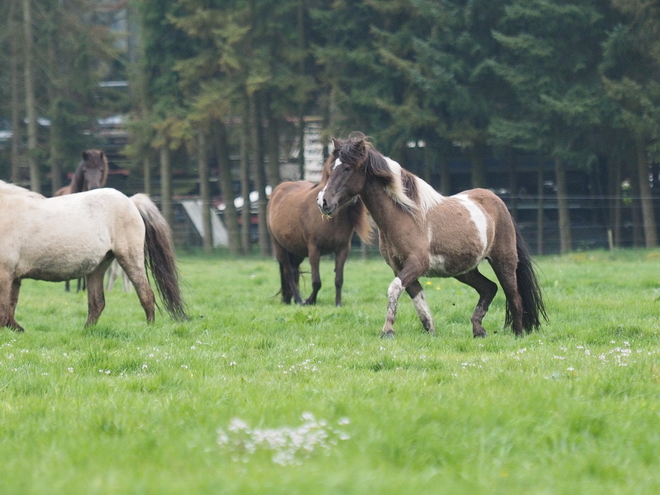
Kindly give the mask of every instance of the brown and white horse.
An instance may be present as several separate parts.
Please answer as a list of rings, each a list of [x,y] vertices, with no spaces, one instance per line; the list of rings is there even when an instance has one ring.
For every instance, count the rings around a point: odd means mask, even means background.
[[[6,326],[18,331],[24,331],[14,318],[22,279],[61,281],[86,276],[88,295],[88,311],[87,326],[96,323],[105,306],[103,277],[113,259],[117,260],[134,285],[148,322],[154,321],[155,298],[147,277],[146,266],[150,269],[166,309],[171,316],[177,319],[186,319],[184,307],[180,293],[170,228],[154,203],[145,194],[137,194],[129,198],[115,189],[105,188],[57,197],[48,198],[0,180],[0,259],[0,327]]]
[[[290,305],[292,297],[296,303],[303,304],[299,289],[300,264],[308,256],[312,274],[312,292],[304,304],[315,304],[321,285],[319,266],[321,255],[335,253],[335,304],[340,307],[342,303],[343,273],[354,232],[365,242],[369,242],[372,230],[367,211],[359,198],[342,208],[331,218],[325,217],[319,213],[315,200],[328,178],[331,162],[325,164],[321,181],[318,185],[307,181],[283,182],[274,189],[269,200],[267,217],[269,231],[273,240],[275,254],[280,267],[282,301]]]
[[[497,285],[479,272],[478,265],[484,258],[489,261],[506,295],[506,312],[505,325],[510,325],[516,335],[539,328],[541,317],[547,319],[540,289],[529,252],[503,201],[493,193],[484,189],[474,189],[449,197],[442,196],[428,184],[373,148],[362,133],[352,133],[347,141],[334,140],[333,166],[327,183],[319,193],[317,201],[322,213],[332,217],[347,203],[359,195],[379,228],[380,252],[396,275],[388,290],[388,309],[381,337],[392,337],[398,301],[404,289],[411,297],[422,325],[430,333],[434,333],[434,323],[419,278],[423,276],[436,277],[453,277],[475,289],[480,297],[471,319],[474,337],[484,337],[486,333],[482,321],[497,291]]]

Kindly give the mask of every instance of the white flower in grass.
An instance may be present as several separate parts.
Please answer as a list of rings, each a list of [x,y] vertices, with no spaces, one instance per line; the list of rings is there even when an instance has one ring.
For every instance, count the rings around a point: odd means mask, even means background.
[[[326,420],[317,420],[312,413],[306,412],[302,414],[303,424],[296,428],[287,426],[279,428],[263,429],[257,428],[253,429],[244,421],[238,418],[231,419],[227,433],[223,429],[218,430],[218,445],[227,446],[237,453],[254,454],[258,449],[273,451],[272,461],[279,465],[286,465],[299,464],[302,457],[309,457],[318,449],[327,451],[332,446],[337,444],[336,438],[340,440],[347,440],[350,436],[342,431],[329,427]],[[342,418],[339,424],[348,424],[348,418]],[[232,459],[246,459],[233,454]]]

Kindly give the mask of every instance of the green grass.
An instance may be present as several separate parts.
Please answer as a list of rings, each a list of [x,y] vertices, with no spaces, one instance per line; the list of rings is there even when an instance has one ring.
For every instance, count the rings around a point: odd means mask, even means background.
[[[280,283],[275,260],[181,257],[180,262],[190,321],[177,324],[162,314],[149,326],[134,293],[123,294],[118,286],[107,295],[107,306],[96,327],[85,328],[86,295],[64,292],[63,285],[25,280],[16,316],[27,333],[0,332],[0,494],[188,493],[353,494],[451,493],[456,494],[583,494],[660,493],[660,251],[627,251],[614,254],[599,252],[538,259],[550,322],[539,332],[519,339],[503,328],[504,300],[499,293],[484,321],[489,337],[473,340],[469,318],[477,297],[473,290],[452,279],[423,279],[436,323],[437,337],[425,335],[407,296],[401,298],[394,340],[379,340],[392,273],[381,259],[348,261],[345,276],[344,307],[335,309],[332,262],[322,262],[323,287],[316,307],[283,306],[276,295]],[[292,448],[270,447],[260,438],[302,440]],[[303,283],[305,295],[312,289],[308,274]]]

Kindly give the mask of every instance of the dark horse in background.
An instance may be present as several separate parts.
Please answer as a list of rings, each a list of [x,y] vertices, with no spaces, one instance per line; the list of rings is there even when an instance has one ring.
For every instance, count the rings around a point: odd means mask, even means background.
[[[70,184],[59,189],[53,195],[58,196],[86,191],[103,187],[106,185],[109,170],[107,158],[104,152],[99,150],[91,149],[83,152],[81,161],[75,171],[71,180]]]
[[[312,275],[312,294],[303,302],[307,304],[315,304],[321,285],[319,270],[320,256],[335,253],[335,304],[340,307],[343,282],[343,269],[350,250],[350,246],[354,231],[365,242],[369,242],[372,229],[365,206],[359,198],[342,208],[331,218],[321,215],[316,204],[317,196],[326,184],[332,163],[328,161],[324,166],[321,182],[317,184],[306,181],[284,182],[280,184],[273,190],[268,205],[267,219],[269,231],[272,237],[276,257],[279,263],[281,280],[281,293],[283,302],[290,305],[292,299],[299,304],[303,304],[299,290],[300,266],[305,257],[309,257]]]
[[[412,299],[421,323],[429,333],[434,333],[434,324],[419,277],[452,277],[474,288],[480,296],[471,319],[474,337],[484,337],[486,333],[482,321],[498,289],[497,285],[479,272],[478,267],[482,260],[488,260],[507,297],[505,323],[510,325],[517,336],[539,327],[541,317],[546,317],[542,296],[528,248],[502,200],[488,189],[472,189],[450,197],[441,196],[428,184],[376,150],[362,133],[354,133],[345,141],[334,140],[333,167],[326,184],[318,197],[318,206],[324,215],[337,216],[342,207],[359,197],[370,212],[379,230],[380,253],[396,275],[388,290],[388,307],[381,337],[392,337],[399,296],[405,290]]]
[[[107,157],[103,151],[92,149],[82,152],[82,159],[75,171],[71,180],[70,184],[59,189],[55,192],[54,196],[61,196],[90,190],[105,187],[109,171]],[[77,290],[84,289],[84,279],[78,279]],[[68,292],[70,289],[70,283],[67,279],[64,289]]]

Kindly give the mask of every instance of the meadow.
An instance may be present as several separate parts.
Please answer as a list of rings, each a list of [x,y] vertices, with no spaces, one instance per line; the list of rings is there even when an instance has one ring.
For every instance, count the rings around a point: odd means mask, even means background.
[[[436,323],[437,336],[425,335],[407,295],[401,298],[394,340],[379,340],[392,273],[381,259],[350,258],[345,272],[344,307],[334,308],[333,263],[322,260],[323,288],[315,307],[285,306],[278,301],[279,271],[274,259],[180,256],[179,262],[190,321],[174,322],[163,313],[149,326],[134,293],[123,293],[119,285],[106,295],[107,306],[96,327],[85,328],[86,294],[65,293],[63,284],[24,281],[16,317],[27,333],[0,329],[0,494],[170,494],[193,493],[234,494],[439,494],[660,494],[660,251],[635,250],[616,252],[589,252],[537,258],[550,322],[539,331],[519,339],[503,328],[504,300],[500,290],[484,322],[489,337],[473,340],[469,318],[477,299],[475,291],[452,279],[422,279]],[[310,277],[304,276],[303,293],[311,291]],[[482,271],[493,277],[486,263]]]

